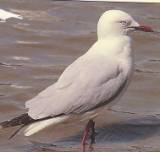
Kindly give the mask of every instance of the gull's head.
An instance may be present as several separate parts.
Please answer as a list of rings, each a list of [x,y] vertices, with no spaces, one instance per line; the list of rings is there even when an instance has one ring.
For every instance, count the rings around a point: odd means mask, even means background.
[[[115,36],[122,35],[127,35],[129,32],[138,30],[141,31],[149,32],[153,32],[153,30],[148,26],[142,26],[137,22],[127,13],[123,11],[119,10],[111,10],[107,11],[103,14],[102,15],[99,20],[98,24],[97,29],[98,38],[103,38],[108,36],[117,35]]]

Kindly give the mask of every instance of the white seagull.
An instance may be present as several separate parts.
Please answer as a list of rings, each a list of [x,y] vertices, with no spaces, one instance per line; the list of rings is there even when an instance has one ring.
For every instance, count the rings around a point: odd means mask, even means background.
[[[98,36],[97,40],[91,47],[88,51],[76,60],[64,70],[59,79],[52,85],[47,88],[32,99],[26,102],[25,106],[28,110],[28,113],[24,114],[13,119],[8,121],[3,122],[0,124],[1,129],[13,126],[21,125],[21,129],[22,127],[26,127],[24,131],[25,136],[29,136],[34,134],[39,131],[51,125],[55,125],[75,118],[88,120],[83,136],[82,141],[82,152],[86,151],[85,150],[85,142],[88,136],[88,133],[91,129],[92,133],[91,144],[93,144],[95,139],[94,134],[95,133],[94,128],[95,123],[94,118],[99,114],[102,109],[110,103],[114,101],[121,96],[128,85],[133,71],[133,59],[131,45],[131,38],[127,35],[131,32],[135,31],[154,32],[151,27],[147,26],[143,26],[136,22],[130,15],[123,11],[119,10],[110,10],[103,13],[98,22],[97,31]],[[10,137],[12,137],[20,130],[18,130]]]
[[[0,22],[6,22],[7,19],[12,18],[23,19],[23,17],[22,16],[8,11],[1,9],[0,10]]]

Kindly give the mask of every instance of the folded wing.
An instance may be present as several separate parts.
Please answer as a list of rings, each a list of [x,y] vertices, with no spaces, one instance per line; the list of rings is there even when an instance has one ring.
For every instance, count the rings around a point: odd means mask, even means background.
[[[26,102],[26,107],[29,109],[28,114],[34,119],[38,119],[50,116],[55,116],[63,114],[78,113],[82,113],[98,107],[105,104],[111,102],[113,96],[118,93],[126,81],[126,77],[123,75],[123,71],[119,67],[118,61],[114,61],[111,59],[101,56],[95,56],[87,57],[84,55],[71,64],[62,74],[57,82],[44,90],[40,93],[34,98]]]

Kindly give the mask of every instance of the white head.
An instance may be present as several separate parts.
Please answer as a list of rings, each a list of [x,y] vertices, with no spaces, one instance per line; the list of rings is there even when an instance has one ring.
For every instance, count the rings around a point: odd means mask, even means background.
[[[102,38],[113,35],[126,35],[131,31],[139,30],[147,32],[153,32],[153,31],[150,27],[146,26],[140,26],[130,15],[123,11],[119,10],[111,10],[107,11],[103,14],[102,15],[99,20],[98,24],[97,29],[98,38]]]

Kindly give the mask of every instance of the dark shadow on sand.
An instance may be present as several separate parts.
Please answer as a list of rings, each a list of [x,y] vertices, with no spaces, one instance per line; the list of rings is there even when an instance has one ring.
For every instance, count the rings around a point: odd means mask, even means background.
[[[151,116],[147,116],[142,118],[131,119],[127,121],[123,121],[118,123],[104,125],[104,126],[100,128],[96,128],[97,135],[96,136],[96,143],[105,144],[113,143],[130,142],[141,139],[145,139],[157,135],[155,136],[159,136],[160,134],[160,119],[156,118],[158,117]],[[81,139],[82,132],[80,132],[80,133],[74,136],[66,138],[62,140],[55,142],[58,143],[64,143],[68,145],[79,144]]]
[[[97,135],[96,136],[96,144],[109,145],[112,143],[116,144],[120,143],[124,143],[129,144],[130,142],[137,141],[141,139],[145,139],[156,136],[160,136],[160,119],[156,118],[158,117],[150,116],[145,116],[145,117],[130,119],[126,121],[122,121],[118,123],[104,125],[104,126],[100,128],[96,128]],[[77,135],[66,138],[63,139],[58,141],[54,141],[54,142],[49,144],[43,143],[32,143],[33,149],[45,150],[50,149],[54,150],[58,148],[59,150],[59,148],[62,150],[68,148],[71,150],[69,151],[77,151],[74,149],[79,149],[80,142],[82,134],[82,132],[81,132],[77,134]]]

